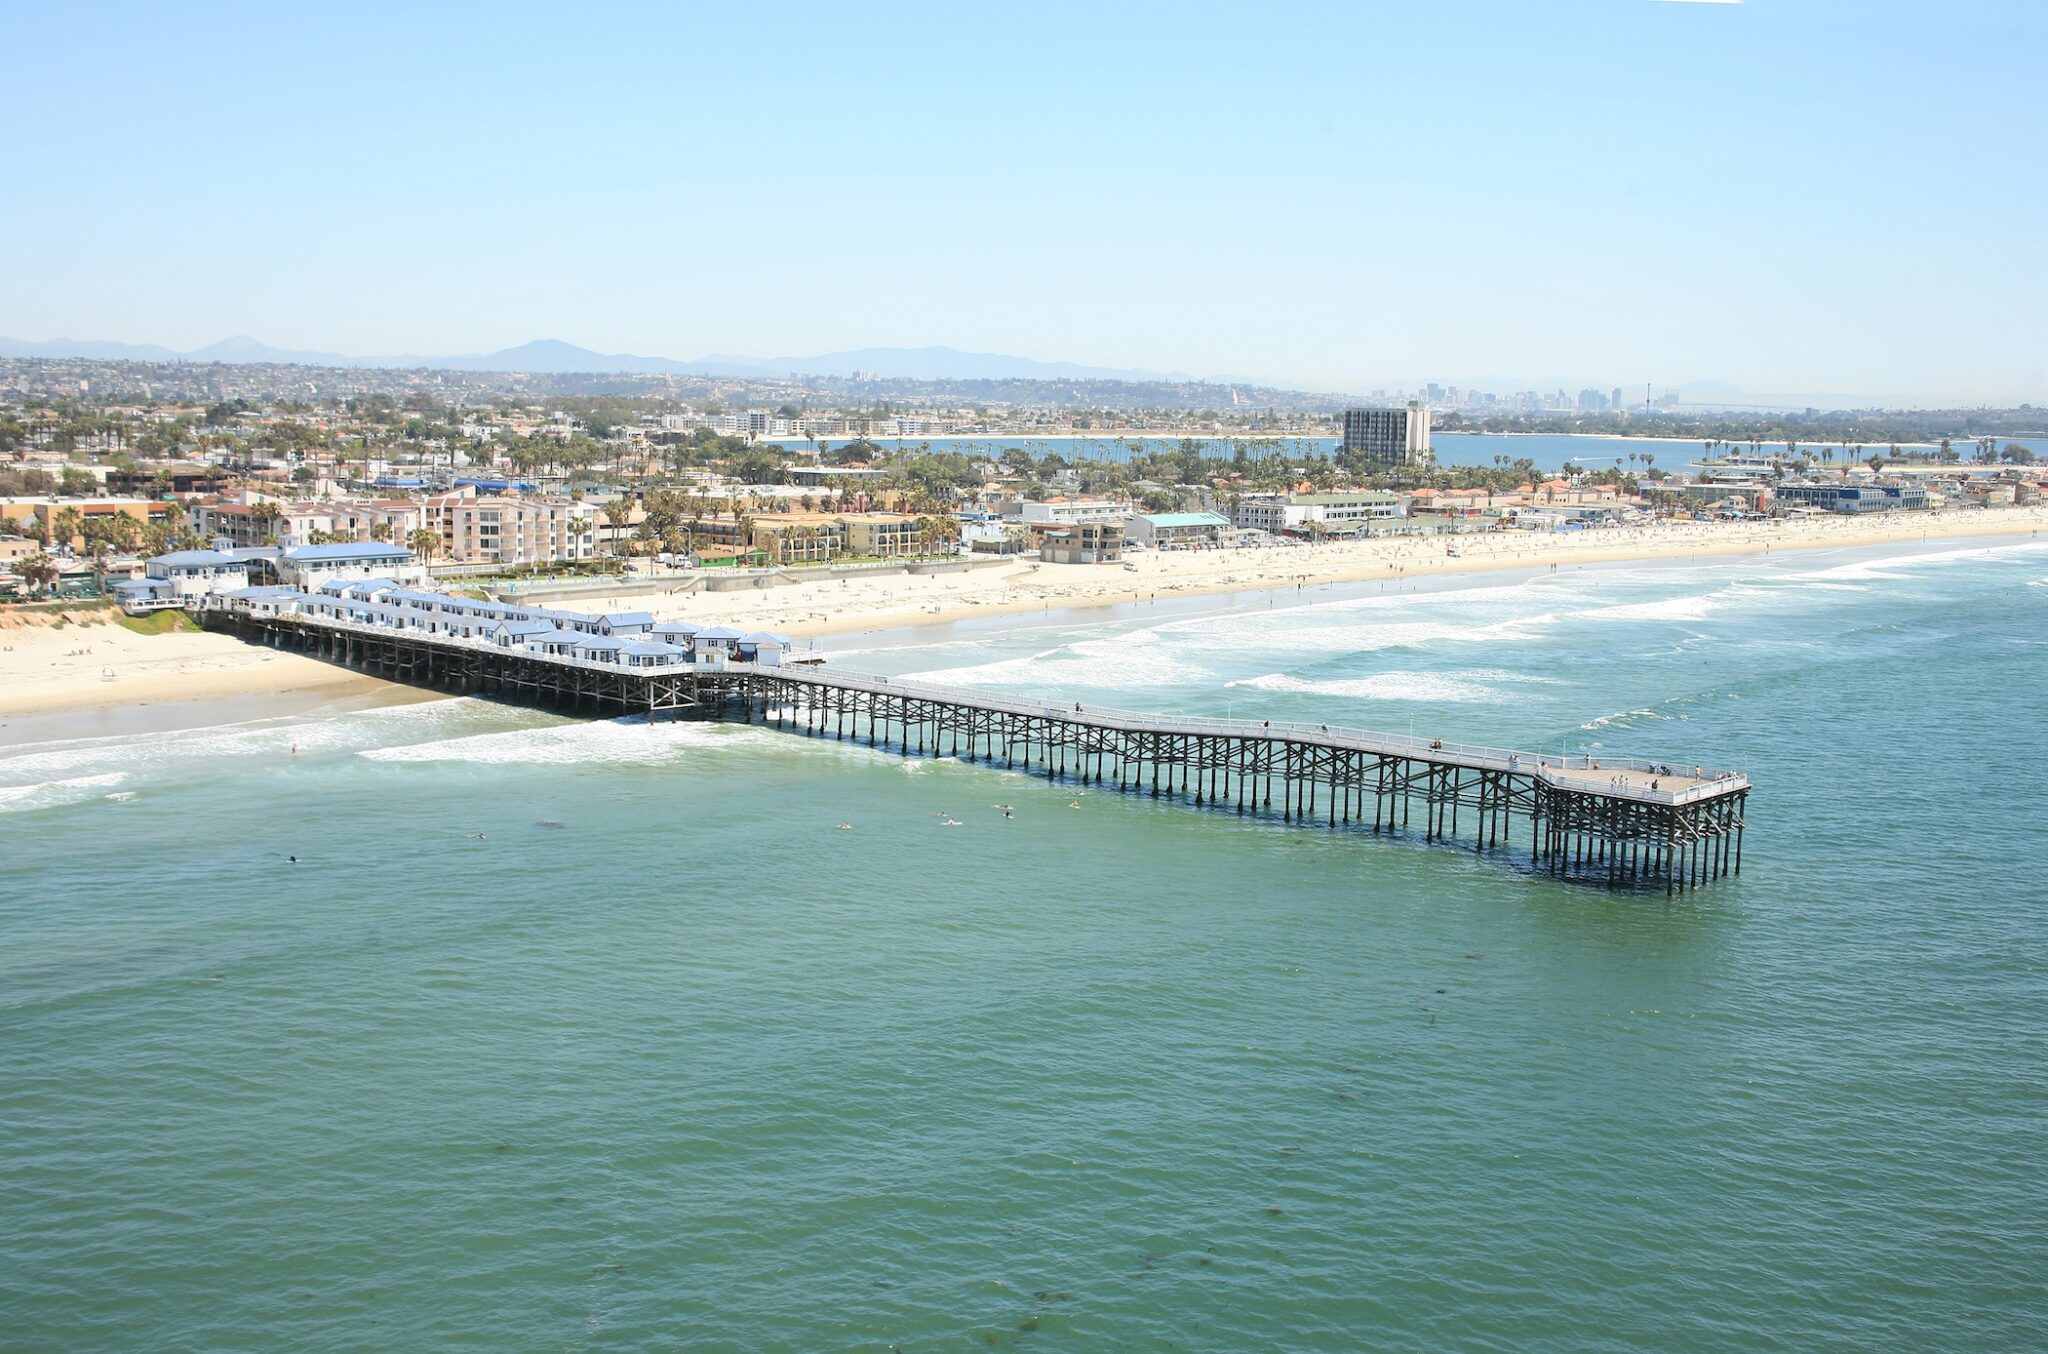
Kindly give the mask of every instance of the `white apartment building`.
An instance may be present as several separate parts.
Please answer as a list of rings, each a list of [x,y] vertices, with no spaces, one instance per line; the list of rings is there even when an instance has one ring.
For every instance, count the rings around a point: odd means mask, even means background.
[[[1020,504],[1020,520],[1027,525],[1072,525],[1115,522],[1121,524],[1134,514],[1134,505],[1128,500],[1076,495],[1057,497],[1045,500],[1023,500]]]
[[[425,520],[419,504],[410,500],[339,500],[323,502],[276,503],[250,501],[194,504],[189,513],[194,534],[210,541],[224,539],[237,548],[261,546],[273,535],[277,544],[288,548],[309,543],[316,534],[344,534],[366,541],[380,524],[389,528],[389,539],[401,542]]]
[[[1396,518],[1403,515],[1400,496],[1384,491],[1361,491],[1346,493],[1298,494],[1276,493],[1255,493],[1243,495],[1230,514],[1236,526],[1263,530],[1274,534],[1301,533],[1313,523],[1336,526],[1365,521]]]

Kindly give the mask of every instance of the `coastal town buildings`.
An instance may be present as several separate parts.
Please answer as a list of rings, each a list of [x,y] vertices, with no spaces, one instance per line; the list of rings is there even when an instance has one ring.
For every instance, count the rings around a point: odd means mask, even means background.
[[[177,526],[182,513],[175,503],[138,498],[37,496],[0,499],[0,529],[76,550],[84,548],[90,534],[99,534],[91,524],[98,523],[109,535],[114,533],[113,518],[126,518],[131,525],[119,531],[136,531],[149,526]],[[69,539],[62,539],[61,525],[70,525]]]
[[[272,544],[291,547],[342,535],[362,539],[403,540],[423,524],[422,505],[410,499],[355,500],[343,499],[315,502],[285,501],[246,492],[231,501],[195,501],[188,512],[191,533],[206,541],[223,541],[238,548]]]

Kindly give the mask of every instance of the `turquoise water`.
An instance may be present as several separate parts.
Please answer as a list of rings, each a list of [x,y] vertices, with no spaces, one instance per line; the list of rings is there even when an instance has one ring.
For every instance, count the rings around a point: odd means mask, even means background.
[[[1336,719],[1545,748],[1609,748],[1742,766],[1758,779],[1742,879],[1678,900],[1560,886],[1500,858],[1250,820],[750,728],[593,723],[459,700],[116,740],[0,747],[0,1346],[12,1350],[544,1349],[2037,1350],[2047,1317],[2048,891],[2042,883],[2040,696],[2048,679],[2048,542],[1997,542],[1451,580],[1428,592],[1355,589],[957,629],[933,644],[849,640],[846,665],[1152,708]]]

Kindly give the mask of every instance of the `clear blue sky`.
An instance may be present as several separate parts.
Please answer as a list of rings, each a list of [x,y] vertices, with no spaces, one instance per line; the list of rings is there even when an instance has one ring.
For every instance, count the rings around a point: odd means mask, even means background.
[[[7,194],[0,268],[0,334],[201,345],[231,334],[356,353],[471,353],[550,336],[609,351],[778,355],[927,344],[1356,390],[1399,379],[1729,380],[1749,390],[2048,400],[2048,5],[2036,0],[1435,0],[1385,4],[1089,5],[80,5],[13,2],[0,9]]]

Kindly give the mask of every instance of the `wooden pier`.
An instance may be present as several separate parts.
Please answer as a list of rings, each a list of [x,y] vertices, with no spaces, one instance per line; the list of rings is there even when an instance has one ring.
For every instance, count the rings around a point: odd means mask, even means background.
[[[1668,894],[1740,873],[1749,779],[1736,773],[1667,767],[1639,759],[1542,754],[1447,743],[1317,724],[1162,716],[932,686],[810,666],[780,667],[733,663],[641,671],[576,658],[545,656],[464,640],[298,616],[263,617],[215,610],[202,617],[207,627],[312,655],[398,682],[452,692],[490,696],[593,717],[636,715],[759,723],[916,756],[944,756],[1242,814],[1276,815],[1281,820],[1466,845],[1476,852],[1513,850],[1525,831],[1534,867],[1560,878],[1619,887],[1663,887]]]

